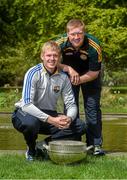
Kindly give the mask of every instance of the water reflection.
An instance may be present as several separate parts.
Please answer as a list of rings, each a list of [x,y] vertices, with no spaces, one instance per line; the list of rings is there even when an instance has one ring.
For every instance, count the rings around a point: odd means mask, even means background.
[[[17,132],[17,131],[11,128],[12,129],[5,128],[7,129],[2,129],[4,128],[0,129],[0,150],[9,150],[7,149],[12,150],[16,150],[21,149],[21,150],[26,148],[26,146],[24,142],[24,140],[22,136],[22,134],[18,133]]]
[[[123,151],[123,152],[127,151],[127,118],[120,118],[122,119],[106,120],[104,118],[103,123],[103,146],[106,151],[115,151],[119,152]],[[26,149],[26,145],[23,138],[22,134],[16,131],[13,127],[11,123],[11,115],[9,114],[5,115],[3,114],[1,115],[0,113],[0,150],[22,150]],[[39,136],[39,139],[43,139],[43,135]]]
[[[123,152],[127,151],[127,119],[119,119],[117,120],[103,121],[103,128],[104,144],[104,148],[109,151],[118,151],[116,152],[123,151]]]

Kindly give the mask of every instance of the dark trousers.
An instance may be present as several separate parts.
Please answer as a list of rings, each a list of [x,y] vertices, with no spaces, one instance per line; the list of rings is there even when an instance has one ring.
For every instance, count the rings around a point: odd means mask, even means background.
[[[19,132],[23,133],[25,139],[27,144],[31,150],[34,149],[35,149],[36,141],[38,134],[42,134],[49,135],[51,136],[51,140],[58,140],[62,139],[67,140],[65,139],[72,140],[81,140],[81,136],[85,133],[86,129],[86,127],[85,122],[84,122],[77,118],[78,119],[73,120],[69,128],[65,129],[59,129],[56,127],[46,122],[43,122],[39,120],[39,119],[24,112],[20,109],[16,109],[13,114],[12,117],[12,121],[14,128],[18,130]],[[54,117],[58,116],[57,112],[56,111],[42,110],[46,113]]]
[[[72,86],[73,90],[76,102],[76,103],[79,109],[79,93],[81,87],[84,103],[84,108],[86,120],[87,125],[86,138],[86,142],[88,146],[91,145],[102,145],[102,124],[101,111],[100,106],[101,88],[100,80],[99,78],[95,80],[87,83],[82,84],[78,86]],[[79,110],[78,108],[78,113],[77,118],[79,118]]]

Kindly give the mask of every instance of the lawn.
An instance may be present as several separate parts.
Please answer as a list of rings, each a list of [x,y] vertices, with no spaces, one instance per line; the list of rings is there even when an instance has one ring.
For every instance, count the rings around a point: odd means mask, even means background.
[[[15,154],[11,155],[7,154],[9,155],[0,155],[0,178],[3,179],[126,179],[127,177],[127,156],[115,156],[108,155],[104,157],[96,157],[90,156],[86,158],[88,159],[78,164],[70,165],[59,165],[55,164],[49,160],[47,161],[40,161],[28,162],[25,160],[23,155],[17,155],[19,154],[13,155]]]

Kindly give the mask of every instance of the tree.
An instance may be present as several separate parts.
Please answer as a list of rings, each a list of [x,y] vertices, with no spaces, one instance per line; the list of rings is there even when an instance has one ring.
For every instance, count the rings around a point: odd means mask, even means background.
[[[103,49],[104,55],[104,64],[107,70],[114,70],[127,67],[127,51],[126,47],[127,41],[127,2],[124,0],[120,1],[114,0],[72,0],[26,0],[0,0],[0,13],[1,43],[0,56],[1,54],[0,63],[0,77],[3,77],[6,72],[6,77],[12,77],[16,81],[16,76],[19,75],[17,71],[18,67],[20,68],[22,65],[22,71],[20,75],[21,79],[24,73],[28,67],[34,64],[39,61],[40,48],[44,42],[55,37],[59,34],[65,32],[65,27],[67,22],[72,18],[81,18],[85,23],[87,32],[92,34],[96,36],[100,41]],[[9,79],[8,81],[5,77],[6,81],[13,82]],[[7,65],[10,64],[11,66]]]

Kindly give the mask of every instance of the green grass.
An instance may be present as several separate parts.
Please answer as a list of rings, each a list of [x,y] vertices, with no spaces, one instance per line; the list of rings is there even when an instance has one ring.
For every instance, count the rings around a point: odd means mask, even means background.
[[[125,94],[119,93],[113,94],[110,92],[110,88],[107,87],[106,89],[106,87],[102,89],[102,93],[101,102],[102,112],[105,113],[127,113],[127,95]]]
[[[123,107],[124,106],[120,107],[116,107],[118,106],[110,107],[111,106],[104,108],[102,106],[101,110],[102,108],[102,114],[105,113],[113,113],[117,114],[122,113],[124,114],[125,113],[126,115],[127,111],[127,106]]]
[[[104,157],[89,157],[81,163],[73,165],[57,165],[50,161],[42,161],[28,162],[25,160],[23,155],[1,155],[0,158],[0,178],[3,179],[126,179],[127,177],[127,157],[125,156],[121,157],[115,156],[117,157],[108,156],[108,155]]]

